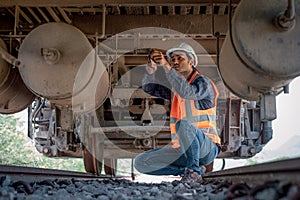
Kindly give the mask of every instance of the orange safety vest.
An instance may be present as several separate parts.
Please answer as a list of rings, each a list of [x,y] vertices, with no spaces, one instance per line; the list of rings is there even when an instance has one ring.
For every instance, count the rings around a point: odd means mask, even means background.
[[[216,128],[216,110],[218,94],[218,91],[214,83],[210,81],[213,87],[215,95],[214,100],[214,105],[212,108],[205,110],[200,110],[195,107],[194,100],[187,100],[182,98],[174,91],[170,114],[170,125],[172,144],[172,148],[179,148],[180,145],[176,131],[176,124],[179,120],[183,119],[187,119],[194,125],[198,128],[202,130],[213,142],[220,145],[221,141]],[[199,74],[196,70],[188,82],[190,84],[195,78]]]

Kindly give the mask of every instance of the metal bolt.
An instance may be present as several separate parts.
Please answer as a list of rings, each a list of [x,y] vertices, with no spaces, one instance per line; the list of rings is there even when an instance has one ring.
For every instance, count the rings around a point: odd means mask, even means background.
[[[41,48],[41,55],[42,55],[44,59],[47,64],[53,65],[59,62],[61,54],[58,49],[52,48]]]

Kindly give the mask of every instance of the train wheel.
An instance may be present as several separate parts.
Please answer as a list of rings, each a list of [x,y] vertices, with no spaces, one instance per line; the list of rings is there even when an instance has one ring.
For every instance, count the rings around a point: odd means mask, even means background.
[[[80,121],[81,125],[81,127],[79,131],[84,137],[80,138],[82,141],[82,155],[84,162],[85,170],[90,173],[100,175],[102,170],[103,161],[104,145],[104,136],[100,134],[92,134],[90,131],[91,123],[91,117],[87,115],[80,115],[78,120]]]
[[[117,163],[117,159],[113,158],[104,158],[104,170],[106,175],[111,175],[109,176],[115,177],[116,175]]]
[[[102,170],[102,162],[99,161],[85,148],[84,147],[83,154],[84,165],[86,172],[94,174],[100,175]]]

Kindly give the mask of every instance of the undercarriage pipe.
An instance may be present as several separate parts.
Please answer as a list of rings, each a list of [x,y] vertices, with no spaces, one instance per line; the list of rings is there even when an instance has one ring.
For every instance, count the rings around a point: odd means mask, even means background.
[[[20,66],[21,63],[20,60],[19,60],[10,54],[4,49],[0,46],[0,52],[1,58],[2,58],[9,63],[16,67]]]
[[[294,0],[288,0],[288,4],[287,9],[283,12],[279,13],[279,14],[275,19],[275,25],[280,29],[284,31],[287,31],[293,29],[296,23],[295,22],[295,4]]]

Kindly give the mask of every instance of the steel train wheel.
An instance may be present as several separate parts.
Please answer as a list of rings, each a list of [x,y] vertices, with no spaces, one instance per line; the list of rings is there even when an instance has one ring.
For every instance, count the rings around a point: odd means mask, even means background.
[[[100,175],[102,170],[102,162],[99,161],[85,148],[84,147],[83,154],[84,165],[86,172],[94,174]]]
[[[83,150],[83,155],[84,165],[86,172],[94,174],[100,175],[102,171],[102,166],[103,162],[101,162],[94,157],[85,147]],[[117,167],[117,159],[113,158],[104,158],[104,160],[103,160],[105,164],[104,166],[104,170],[105,174],[114,177],[116,177]]]
[[[114,177],[116,176],[117,168],[117,159],[115,158],[104,158],[104,170],[106,175],[110,175],[110,176]]]

